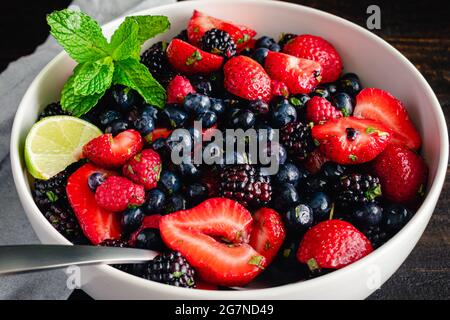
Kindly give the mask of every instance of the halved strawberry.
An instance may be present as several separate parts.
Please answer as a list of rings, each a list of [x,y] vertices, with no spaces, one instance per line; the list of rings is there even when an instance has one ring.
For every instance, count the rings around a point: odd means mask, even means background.
[[[265,258],[258,253],[247,243],[250,235],[253,221],[251,214],[241,205],[237,202],[226,198],[212,198],[191,209],[179,211],[162,217],[160,221],[160,230],[162,238],[168,247],[181,253],[198,272],[201,278],[210,283],[225,286],[238,286],[247,284],[266,267]],[[221,242],[217,239],[225,239]]]
[[[136,231],[132,233],[130,237],[128,242],[130,246],[134,246],[136,242],[136,239],[139,233],[146,229],[159,229],[159,223],[162,216],[158,214],[152,214],[154,215],[145,216],[141,225]]]
[[[321,125],[317,125],[312,128],[312,133],[313,137],[320,145],[320,150],[329,160],[342,164],[355,164],[364,163],[372,160],[384,150],[391,138],[391,130],[379,122],[372,120],[360,119],[353,117],[338,118],[340,119],[331,120]]]
[[[194,74],[199,73],[206,74],[220,69],[223,62],[223,57],[206,52],[190,44],[179,39],[173,39],[167,48],[167,57],[171,65],[178,71],[188,74]]]
[[[272,80],[283,82],[286,84],[291,94],[308,93],[319,83],[322,70],[321,65],[317,62],[310,60],[299,58],[282,53],[269,51],[265,61],[264,67]]]
[[[376,120],[382,123],[394,132],[392,139],[392,142],[407,146],[409,149],[418,150],[421,145],[421,137],[410,119],[406,109],[401,102],[390,93],[380,89],[374,88],[365,88],[356,96],[356,105],[353,115],[360,118]]]
[[[240,51],[243,47],[244,49],[250,40],[256,35],[256,31],[253,30],[246,26],[231,24],[233,23],[209,16],[204,13],[195,10],[188,24],[187,30],[189,42],[194,45],[199,46],[201,39],[205,32],[214,28],[216,28],[226,32],[230,34],[230,36],[237,45],[237,50]]]
[[[265,257],[268,265],[272,261],[280,248],[285,238],[286,234],[285,228],[281,217],[275,210],[268,208],[261,208],[253,214],[254,224],[250,238],[250,245],[259,253]]]
[[[113,168],[121,166],[128,160],[135,156],[143,147],[143,141],[139,132],[133,129],[129,129],[120,133],[114,137],[110,134],[104,134],[88,142],[83,148],[83,155],[97,165],[106,168]]]
[[[172,132],[172,130],[165,128],[155,128],[149,136],[148,134],[148,139],[146,139],[148,143],[151,143],[160,138],[167,138]]]
[[[121,233],[120,215],[114,213],[103,209],[98,206],[95,199],[95,195],[90,189],[88,185],[88,179],[91,174],[98,172],[104,173],[110,176],[117,173],[104,170],[89,163],[84,165],[72,174],[69,178],[66,187],[66,191],[69,202],[86,237],[90,240],[92,244],[97,245],[107,239],[120,239]]]

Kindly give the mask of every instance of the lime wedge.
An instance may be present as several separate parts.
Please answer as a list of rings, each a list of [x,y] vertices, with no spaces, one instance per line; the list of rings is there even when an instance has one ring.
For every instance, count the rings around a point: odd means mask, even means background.
[[[82,148],[86,143],[102,134],[101,130],[92,124],[83,120],[69,116],[51,116],[43,119],[33,125],[26,139],[24,155],[27,168],[31,175],[38,179],[48,179],[65,169],[66,167],[80,159],[82,155]]]

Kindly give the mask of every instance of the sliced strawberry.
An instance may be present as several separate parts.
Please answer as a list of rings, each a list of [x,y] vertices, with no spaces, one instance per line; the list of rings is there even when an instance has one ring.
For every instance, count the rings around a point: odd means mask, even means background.
[[[291,94],[308,93],[319,83],[320,76],[322,69],[319,63],[314,61],[295,57],[282,53],[270,51],[265,61],[264,67],[272,80],[283,82],[286,84]]]
[[[134,233],[132,233],[130,237],[128,242],[130,246],[134,247],[135,243],[136,243],[136,239],[139,233],[146,229],[159,229],[159,223],[162,216],[158,214],[152,214],[154,215],[145,216],[141,225]]]
[[[173,39],[170,43],[167,49],[167,57],[171,65],[178,71],[188,74],[195,74],[199,73],[206,74],[220,69],[223,62],[223,57],[203,51],[190,44],[179,39]]]
[[[230,36],[237,45],[237,50],[239,51],[246,47],[246,46],[252,39],[256,35],[256,31],[253,30],[246,26],[236,25],[226,21],[209,16],[201,12],[195,10],[188,24],[187,30],[189,42],[195,46],[199,46],[201,39],[206,32],[211,29],[216,28],[226,32],[230,34]]]
[[[139,132],[133,129],[132,129],[121,132],[121,133],[114,137],[110,134],[104,134],[88,142],[83,148],[83,152],[84,156],[99,166],[107,168],[113,168],[121,166],[128,160],[135,156],[143,147],[143,141]]]
[[[285,238],[286,234],[285,228],[281,217],[275,210],[268,208],[261,208],[253,214],[254,224],[250,238],[250,244],[255,250],[266,258],[267,264],[271,262],[279,250]]]
[[[177,75],[170,82],[167,87],[167,103],[182,103],[187,95],[190,93],[194,93],[196,92],[189,80],[185,77]]]
[[[181,253],[198,272],[200,277],[209,283],[226,286],[238,286],[247,284],[262,271],[266,264],[265,258],[247,244],[251,230],[253,220],[251,214],[241,205],[237,202],[226,198],[212,198],[189,210],[183,210],[162,217],[160,221],[160,230],[162,238],[168,247]],[[217,240],[225,238],[224,242]]]
[[[394,133],[391,141],[406,146],[409,148],[417,151],[421,145],[421,137],[409,117],[407,110],[400,101],[388,92],[380,89],[372,88],[365,88],[356,96],[356,106],[353,115],[360,118],[376,120],[380,122],[392,130]]]
[[[165,139],[170,136],[170,135],[172,132],[172,130],[165,128],[156,128],[148,137],[147,143],[151,143],[160,138],[164,138]]]
[[[66,191],[69,202],[86,237],[90,240],[92,244],[97,245],[107,239],[120,239],[121,235],[121,231],[120,216],[116,214],[99,207],[95,199],[95,195],[90,189],[88,185],[89,176],[94,173],[99,172],[107,174],[108,176],[115,175],[116,173],[104,170],[89,163],[84,165],[72,174],[69,178],[66,187]]]
[[[360,119],[353,117],[345,117],[334,120],[331,120],[321,125],[317,125],[312,128],[312,133],[313,137],[320,145],[320,150],[329,160],[342,164],[358,164],[367,162],[372,160],[384,150],[391,138],[391,130],[379,122],[372,120]]]

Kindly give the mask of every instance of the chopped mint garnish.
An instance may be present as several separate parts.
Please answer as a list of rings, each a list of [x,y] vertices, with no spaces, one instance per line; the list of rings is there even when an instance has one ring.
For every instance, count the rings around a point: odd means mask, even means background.
[[[54,203],[58,200],[58,196],[52,191],[48,191],[47,190],[46,195],[50,202]]]
[[[258,268],[263,269],[265,268],[262,266],[262,262],[264,258],[263,256],[252,256],[250,260],[249,259],[248,264],[257,266]]]
[[[199,50],[195,50],[193,54],[186,60],[185,64],[188,66],[190,66],[197,62],[202,60],[202,56]]]
[[[356,156],[352,154],[350,154],[349,157],[350,160],[354,162],[357,161],[357,156]]]
[[[369,189],[369,190],[365,192],[365,197],[370,200],[373,200],[378,197],[382,195],[381,187],[379,186],[377,186],[377,187]]]

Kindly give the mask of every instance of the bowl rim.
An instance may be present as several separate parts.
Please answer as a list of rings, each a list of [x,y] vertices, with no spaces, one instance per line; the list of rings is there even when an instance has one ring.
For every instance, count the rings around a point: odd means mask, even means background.
[[[304,13],[324,17],[333,22],[347,26],[378,45],[383,47],[394,55],[417,77],[428,100],[432,102],[430,106],[436,115],[439,134],[441,138],[438,164],[434,179],[423,202],[412,219],[390,240],[367,256],[343,268],[317,278],[268,288],[237,291],[194,290],[175,287],[143,279],[116,269],[107,265],[93,265],[88,267],[102,273],[107,277],[119,278],[133,285],[175,296],[184,296],[190,299],[261,299],[289,291],[293,293],[300,287],[304,290],[310,287],[324,286],[328,280],[346,275],[372,262],[389,250],[395,242],[400,241],[405,238],[409,230],[413,229],[420,219],[426,219],[427,210],[429,218],[438,199],[446,176],[448,157],[448,132],[443,111],[431,87],[414,65],[396,49],[384,40],[371,32],[354,23],[324,11],[301,5],[286,2],[251,0],[209,0],[209,3],[219,4],[251,4],[261,6],[268,10],[274,7],[286,9],[299,10]],[[18,192],[29,188],[25,172],[21,167],[22,160],[18,149],[21,124],[19,121],[20,115],[25,109],[24,102],[30,93],[30,89],[38,84],[51,67],[65,58],[67,55],[63,50],[43,68],[27,89],[20,103],[15,116],[11,133],[10,148],[10,157],[15,186],[23,207],[29,206],[47,233],[60,244],[72,245],[71,243],[52,227],[38,208],[34,201],[30,192]],[[152,9],[165,9],[189,7],[200,0],[180,2],[141,10],[131,14],[136,15],[148,14]],[[123,15],[101,26],[104,29],[108,29],[127,15]]]

